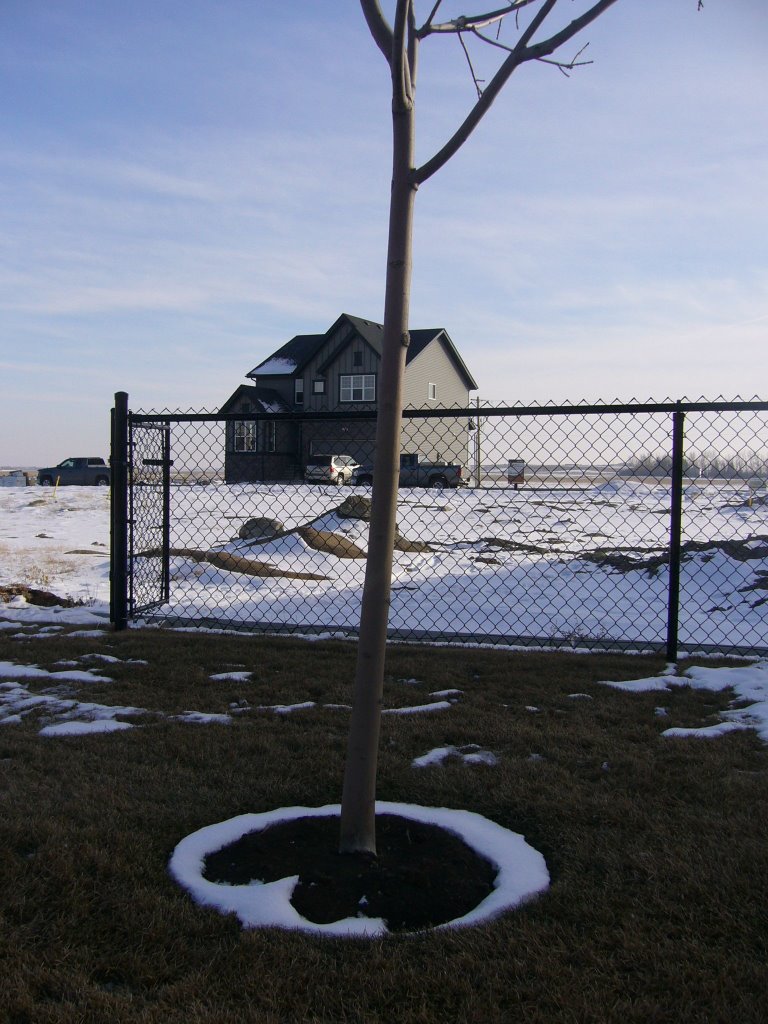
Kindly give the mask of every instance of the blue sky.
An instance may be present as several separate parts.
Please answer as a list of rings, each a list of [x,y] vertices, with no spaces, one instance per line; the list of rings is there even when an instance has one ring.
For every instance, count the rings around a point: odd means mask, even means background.
[[[132,408],[216,409],[257,363],[296,333],[324,331],[341,312],[382,319],[390,151],[388,73],[354,0],[270,4],[252,0],[2,0],[0,15],[0,465],[49,464],[72,454],[108,454],[108,413],[115,390],[129,391]],[[768,9],[763,0],[694,0],[621,0],[582,36],[593,63],[567,76],[543,64],[521,67],[464,150],[418,192],[411,326],[446,327],[480,385],[480,396],[495,402],[766,395],[768,312],[768,104]],[[418,93],[418,150],[421,163],[446,139],[473,101],[473,87],[457,40],[433,37],[423,44]]]

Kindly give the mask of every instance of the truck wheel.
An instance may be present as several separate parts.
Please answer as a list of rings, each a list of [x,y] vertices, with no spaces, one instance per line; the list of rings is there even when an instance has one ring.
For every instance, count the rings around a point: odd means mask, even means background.
[[[447,481],[444,477],[441,476],[430,479],[430,487],[436,490],[440,490],[441,491],[447,487]]]
[[[99,476],[96,480],[96,486],[108,486],[109,482],[108,478],[104,476]]]
[[[334,483],[338,486],[342,486],[344,483],[344,477],[343,473],[338,473]]]
[[[53,482],[51,476],[45,476],[40,479],[40,485],[48,487],[52,486]]]

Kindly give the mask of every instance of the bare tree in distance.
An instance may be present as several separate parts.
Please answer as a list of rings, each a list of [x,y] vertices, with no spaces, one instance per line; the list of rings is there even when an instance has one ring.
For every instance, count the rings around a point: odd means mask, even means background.
[[[344,775],[340,829],[340,853],[376,854],[375,811],[376,779],[397,505],[403,377],[408,345],[414,201],[418,188],[444,166],[469,138],[515,70],[532,61],[547,62],[566,73],[581,64],[583,50],[565,61],[552,56],[618,1],[609,0],[511,0],[486,11],[440,20],[445,0],[432,0],[425,21],[417,22],[416,0],[395,0],[391,26],[377,0],[359,0],[371,35],[389,66],[392,84],[393,151],[382,354],[378,385],[378,410],[370,534],[361,612],[353,704]],[[427,39],[454,36],[461,42],[478,98],[456,131],[436,153],[419,167],[415,165],[416,80],[419,48]],[[497,49],[503,60],[486,85],[478,77],[467,42]],[[555,16],[570,8],[568,19],[555,28]],[[512,27],[513,42],[505,42],[500,31]],[[580,13],[572,17],[574,5]]]

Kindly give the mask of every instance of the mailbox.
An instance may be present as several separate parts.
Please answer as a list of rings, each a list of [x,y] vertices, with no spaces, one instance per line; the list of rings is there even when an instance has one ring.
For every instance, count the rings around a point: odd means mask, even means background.
[[[525,483],[525,471],[526,465],[523,460],[513,459],[508,460],[507,479],[508,484],[517,489],[519,485]]]

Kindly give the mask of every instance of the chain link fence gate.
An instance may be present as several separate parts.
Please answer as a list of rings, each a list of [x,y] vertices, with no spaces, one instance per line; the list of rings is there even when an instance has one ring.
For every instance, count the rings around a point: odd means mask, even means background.
[[[389,630],[392,639],[577,649],[665,651],[671,661],[681,652],[768,654],[768,402],[703,402],[406,410],[403,422],[401,484]],[[113,414],[112,618],[119,629],[138,619],[162,624],[354,638],[358,626],[370,510],[375,414],[279,414],[131,413],[121,392]]]

